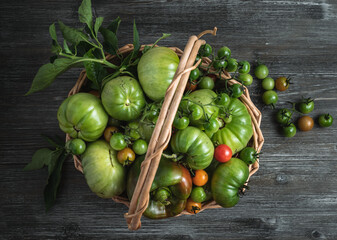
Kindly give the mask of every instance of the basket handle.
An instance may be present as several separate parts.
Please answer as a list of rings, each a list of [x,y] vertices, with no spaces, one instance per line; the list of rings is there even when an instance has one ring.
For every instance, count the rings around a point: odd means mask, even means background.
[[[212,30],[208,30],[201,33],[197,36],[191,36],[187,44],[186,45],[175,75],[171,83],[166,92],[164,100],[156,125],[149,144],[145,159],[141,165],[141,171],[130,204],[129,212],[125,214],[128,226],[130,230],[138,230],[141,226],[141,216],[148,206],[149,198],[149,192],[157,170],[163,150],[169,143],[171,135],[172,124],[177,111],[188,80],[190,71],[196,68],[199,64],[201,60],[193,66],[196,57],[200,47],[207,42],[197,39],[207,33],[216,34],[216,27]]]

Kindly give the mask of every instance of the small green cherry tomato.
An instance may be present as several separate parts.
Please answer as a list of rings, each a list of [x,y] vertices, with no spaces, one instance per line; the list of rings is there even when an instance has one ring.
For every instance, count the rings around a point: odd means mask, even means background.
[[[272,90],[267,90],[269,91],[264,92],[262,96],[262,98],[263,102],[267,105],[272,105],[276,104],[278,100],[278,96],[276,92]]]
[[[206,200],[206,194],[204,189],[202,188],[204,187],[194,187],[192,190],[190,197],[194,202],[200,203]]]
[[[190,76],[189,77],[191,81],[193,81],[199,78],[200,74],[200,72],[199,68],[197,68],[195,69],[190,72]]]
[[[205,76],[207,77],[202,77],[198,85],[198,88],[203,89],[208,89],[212,90],[214,87],[214,80],[212,78]]]
[[[146,153],[148,148],[148,145],[146,141],[142,139],[139,139],[135,141],[132,146],[133,151],[138,155],[142,155]]]
[[[204,124],[205,131],[207,131],[213,133],[217,131],[218,131],[219,127],[220,127],[219,124],[219,123],[216,119],[212,118],[208,120],[209,121]]]
[[[275,83],[274,79],[271,78],[271,77],[267,77],[263,79],[262,82],[262,88],[265,90],[273,90],[275,85]]]
[[[279,123],[284,125],[290,122],[291,121],[292,113],[289,109],[284,108],[282,109],[281,109],[277,112],[276,117],[276,121]]]
[[[249,86],[251,85],[253,81],[253,77],[248,73],[243,73],[245,74],[240,74],[238,78],[238,80],[242,81],[242,82],[245,86]]]
[[[234,84],[231,86],[232,96],[234,98],[239,98],[242,94],[243,93],[242,86],[239,84]]]
[[[203,115],[203,110],[201,106],[195,104],[191,104],[193,105],[189,106],[190,113],[189,118],[190,116],[190,119],[195,121],[200,119]]]
[[[288,125],[283,127],[282,129],[283,133],[284,136],[287,137],[291,138],[291,137],[295,136],[296,132],[296,128],[294,124],[292,123],[288,124]]]
[[[298,105],[298,110],[302,113],[307,114],[313,111],[314,107],[314,100],[310,98],[306,98],[308,99],[302,99],[300,103]]]
[[[182,117],[176,116],[174,119],[173,126],[178,129],[180,130],[184,129],[189,125],[190,121],[188,117],[184,116]]]
[[[228,47],[224,46],[225,47],[220,48],[217,53],[219,59],[227,59],[231,57],[231,51]]]
[[[267,77],[269,73],[268,67],[266,65],[262,64],[258,65],[254,72],[254,73],[257,78],[262,80],[263,79]]]
[[[199,54],[196,56],[195,63],[196,63],[201,59],[202,59],[200,55]],[[202,62],[202,60],[199,65],[200,66]]]
[[[228,94],[224,93],[222,93],[218,95],[216,100],[215,103],[219,105],[227,106],[230,102],[230,98]]]
[[[318,121],[320,126],[323,127],[330,127],[332,125],[333,121],[333,117],[329,114],[322,114],[321,116],[320,114]]]
[[[205,44],[201,46],[199,50],[200,55],[203,57],[209,57],[212,53],[212,48],[209,44]]]
[[[86,146],[85,142],[81,139],[72,139],[68,141],[67,141],[66,145],[66,149],[67,149],[74,155],[79,155],[83,154],[86,148]]]
[[[239,158],[243,161],[248,165],[252,164],[256,161],[258,157],[258,153],[257,152],[254,148],[250,147],[245,147],[240,153]]]
[[[214,68],[217,70],[223,69],[226,68],[227,64],[227,61],[224,59],[219,59],[214,61],[213,60],[213,64],[212,62]]]
[[[233,58],[229,58],[228,61],[226,69],[227,72],[235,72],[237,70],[238,66],[237,60]]]
[[[114,133],[110,139],[110,145],[114,150],[119,151],[127,147],[127,144],[125,140],[125,136],[121,133],[117,132],[118,133]]]
[[[242,74],[246,74],[250,72],[250,63],[247,61],[241,61],[237,64],[239,65],[239,68],[238,72]]]

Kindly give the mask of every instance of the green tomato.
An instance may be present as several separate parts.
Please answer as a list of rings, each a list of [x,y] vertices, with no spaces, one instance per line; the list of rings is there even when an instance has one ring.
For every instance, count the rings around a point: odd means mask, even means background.
[[[289,109],[284,108],[282,109],[281,109],[277,112],[276,117],[276,121],[279,123],[284,125],[290,122],[291,121],[292,113]]]
[[[212,48],[209,44],[205,44],[201,46],[199,50],[199,54],[203,57],[209,57],[212,53]]]
[[[222,128],[213,135],[212,140],[215,145],[226,144],[231,148],[233,155],[243,149],[251,138],[253,134],[253,131],[251,117],[247,109],[243,103],[239,100],[234,98],[230,98],[230,102],[226,108],[231,110],[230,115],[231,116],[228,120],[224,127]],[[223,123],[227,117],[228,113],[221,111],[218,116]]]
[[[207,131],[213,133],[219,130],[219,123],[216,119],[212,118],[208,120],[209,121],[205,123],[204,126],[205,131]]]
[[[211,184],[212,194],[215,201],[221,206],[225,208],[233,207],[238,203],[239,199],[239,192],[243,187],[247,180],[249,175],[249,170],[247,165],[241,160],[236,158],[232,158],[232,159],[225,163],[218,165],[213,175]]]
[[[218,70],[223,69],[225,69],[227,65],[227,61],[224,59],[218,59],[214,61],[213,60],[212,66],[213,64],[214,69]]]
[[[146,153],[148,148],[148,145],[146,141],[142,139],[139,139],[135,141],[132,146],[133,151],[138,155],[142,155]]]
[[[131,137],[132,140],[136,140],[140,138],[141,136],[139,132],[139,123],[138,121],[135,121],[128,123],[127,127],[125,129],[125,134],[130,137]]]
[[[121,133],[117,132],[118,133],[115,133],[111,136],[110,141],[110,145],[114,150],[119,151],[127,147],[127,144],[125,140],[125,136]]]
[[[283,133],[284,136],[287,137],[291,138],[291,137],[295,136],[296,132],[296,128],[294,124],[292,123],[288,124],[288,125],[283,127],[282,129]]]
[[[90,189],[100,197],[103,198],[111,198],[119,195],[124,192],[126,184],[126,171],[122,165],[118,162],[117,157],[117,152],[111,148],[105,141],[101,140],[89,144],[85,152],[81,157],[81,161],[85,178]]]
[[[199,105],[193,104],[189,106],[190,114],[190,119],[193,120],[199,120],[203,115],[203,110]]]
[[[57,114],[57,118],[59,122],[60,129],[64,132],[69,134],[73,138],[80,138],[88,142],[94,141],[101,137],[107,125],[108,120],[108,116],[105,111],[99,99],[93,95],[88,93],[78,93],[71,96],[64,100],[58,110]]]
[[[212,78],[205,76],[207,77],[202,77],[198,85],[198,88],[203,89],[208,89],[212,90],[213,89],[215,84],[214,85],[214,80]]]
[[[200,71],[199,68],[195,68],[197,69],[192,70],[190,73],[189,79],[192,81],[194,81],[198,79],[200,75]]]
[[[231,56],[231,51],[228,47],[224,46],[225,47],[220,48],[217,53],[218,58],[221,59],[229,59]]]
[[[306,98],[308,99],[304,99],[298,104],[298,108],[301,113],[306,114],[307,114],[313,111],[314,107],[314,100],[310,98]]]
[[[318,121],[320,126],[323,127],[330,127],[332,125],[333,121],[333,117],[329,114],[322,114],[321,116],[320,114]]]
[[[254,72],[254,73],[257,78],[262,80],[263,79],[267,77],[269,73],[268,67],[266,65],[262,64],[261,64],[257,66]]]
[[[222,93],[218,95],[216,100],[215,101],[216,104],[221,105],[227,107],[230,102],[230,98],[228,94],[224,93]]]
[[[203,187],[194,187],[192,190],[190,197],[194,202],[200,203],[205,201],[207,196]]]
[[[141,58],[138,64],[137,69],[139,81],[145,93],[151,100],[155,101],[159,101],[163,99],[165,95],[167,89],[171,83],[177,69],[179,62],[179,58],[176,53],[172,50],[168,48],[164,47],[155,47],[146,52]]]
[[[207,117],[207,119],[214,118],[218,117],[219,107],[215,106],[214,102],[217,98],[217,94],[213,91],[208,89],[201,89],[192,92],[182,100],[179,107],[184,114],[189,115],[190,115],[190,125],[196,126],[204,124],[206,120],[205,114]],[[198,118],[192,117],[191,115],[191,111],[190,107],[194,105],[198,106],[195,108],[199,108],[201,113],[200,115],[198,114]]]
[[[173,126],[177,129],[181,130],[186,128],[189,124],[190,121],[188,117],[184,116],[182,117],[176,116],[174,119]]]
[[[77,139],[79,138],[75,139],[72,139],[68,141],[67,141],[66,145],[66,149],[68,149],[71,153],[71,154],[75,155],[79,155],[83,154],[86,148],[86,146],[85,142],[81,139]]]
[[[103,105],[108,114],[112,117],[118,120],[127,121],[131,121],[137,119],[141,114],[144,107],[146,103],[144,95],[142,90],[137,80],[128,76],[122,76],[114,79],[105,84],[101,96]]]
[[[278,100],[278,96],[276,92],[272,90],[267,90],[269,91],[264,92],[262,96],[262,98],[263,102],[267,105],[272,105],[276,104]]]
[[[247,73],[243,73],[245,74],[240,74],[238,78],[238,80],[240,80],[245,86],[249,86],[251,85],[253,81],[253,77],[249,74]]]
[[[239,158],[243,161],[248,165],[252,164],[256,161],[258,157],[258,153],[257,152],[254,148],[250,147],[245,147],[240,153]]]
[[[233,84],[231,87],[231,93],[232,91],[231,96],[234,98],[239,98],[243,93],[242,86],[239,84]]]
[[[250,65],[248,61],[241,61],[237,64],[239,65],[239,70],[237,71],[241,74],[248,74],[250,71]]]
[[[228,61],[226,68],[226,71],[229,72],[235,72],[237,70],[238,66],[237,60],[233,58],[229,58]]]
[[[171,140],[171,147],[173,152],[176,153],[184,154],[185,158],[182,159],[183,162],[187,163],[189,167],[195,170],[199,169],[203,169],[207,167],[212,161],[214,152],[214,148],[213,144],[207,135],[198,128],[190,126],[182,130],[180,130],[174,134]]]
[[[273,90],[275,85],[275,83],[274,79],[271,78],[271,77],[267,77],[263,79],[262,82],[262,88],[266,90]]]

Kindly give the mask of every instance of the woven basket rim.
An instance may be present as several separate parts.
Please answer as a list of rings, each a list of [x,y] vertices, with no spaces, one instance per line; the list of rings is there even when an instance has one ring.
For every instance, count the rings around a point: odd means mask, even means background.
[[[248,89],[244,86],[243,86],[245,90],[243,95],[240,98],[246,107],[250,115],[252,120],[253,134],[251,141],[253,138],[252,145],[259,153],[261,151],[264,141],[263,135],[260,128],[261,123],[262,115],[258,108],[254,104],[251,100]],[[87,80],[86,72],[84,68],[81,72],[78,79],[73,88],[69,92],[68,96],[78,93],[85,84]],[[202,204],[201,212],[207,209],[220,208],[222,207],[213,200]],[[255,163],[249,166],[249,176],[247,182],[248,183],[250,177],[258,171],[259,167],[259,158]],[[116,196],[111,199],[117,202],[122,203],[128,207],[130,207],[130,202],[127,198]],[[74,165],[77,170],[83,173],[83,170],[79,156],[73,156],[74,161]],[[131,52],[133,49],[133,44],[127,44],[118,50],[120,54]],[[176,47],[168,47],[176,52],[180,58],[184,52],[180,49]],[[208,58],[202,58],[202,66],[208,66],[212,61]],[[108,54],[106,56],[106,60],[111,60],[117,56]],[[222,74],[222,78],[231,78],[229,73],[226,72]],[[175,217],[183,215],[192,215],[185,210],[183,212],[175,216]],[[229,84],[240,83],[233,79],[228,81]],[[70,136],[66,133],[66,141],[71,140]],[[142,45],[140,50],[141,52],[145,47],[153,44],[147,45]]]

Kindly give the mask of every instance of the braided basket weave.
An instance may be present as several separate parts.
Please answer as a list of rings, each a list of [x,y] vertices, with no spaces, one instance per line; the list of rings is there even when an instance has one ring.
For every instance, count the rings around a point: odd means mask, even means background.
[[[147,207],[149,199],[149,192],[157,170],[162,152],[168,144],[171,138],[172,124],[182,97],[189,77],[190,71],[196,68],[200,62],[193,66],[198,52],[201,45],[205,44],[205,41],[199,39],[205,34],[210,33],[216,35],[216,28],[213,30],[204,31],[197,36],[191,36],[183,51],[175,47],[170,47],[180,58],[180,62],[171,84],[167,90],[160,114],[150,141],[148,147],[145,159],[141,166],[141,172],[131,202],[125,197],[115,196],[112,200],[122,203],[129,207],[129,212],[125,216],[129,229],[136,230],[140,228],[141,224],[140,220],[143,213]],[[255,106],[251,100],[249,94],[248,89],[244,87],[245,89],[244,93],[240,98],[246,107],[252,119],[253,135],[252,140],[248,143],[260,153],[264,140],[260,127],[262,115],[260,111]],[[69,93],[68,96],[78,93],[87,81],[85,69],[80,74],[76,83]],[[202,205],[201,211],[211,208],[221,208],[215,201],[209,201]],[[128,44],[119,49],[119,54],[129,54],[133,49],[133,44]],[[260,168],[258,159],[255,163],[249,166],[249,178]],[[74,165],[77,170],[83,173],[80,157],[74,155]],[[207,58],[202,58],[202,67],[210,66],[211,60]],[[112,61],[116,60],[116,56],[106,55],[107,60]],[[232,78],[226,71],[221,77],[227,79]],[[239,83],[232,79],[227,82],[230,84]],[[189,214],[186,210],[178,215]],[[144,50],[145,45],[140,47],[140,51]],[[68,134],[66,140],[70,139]]]

